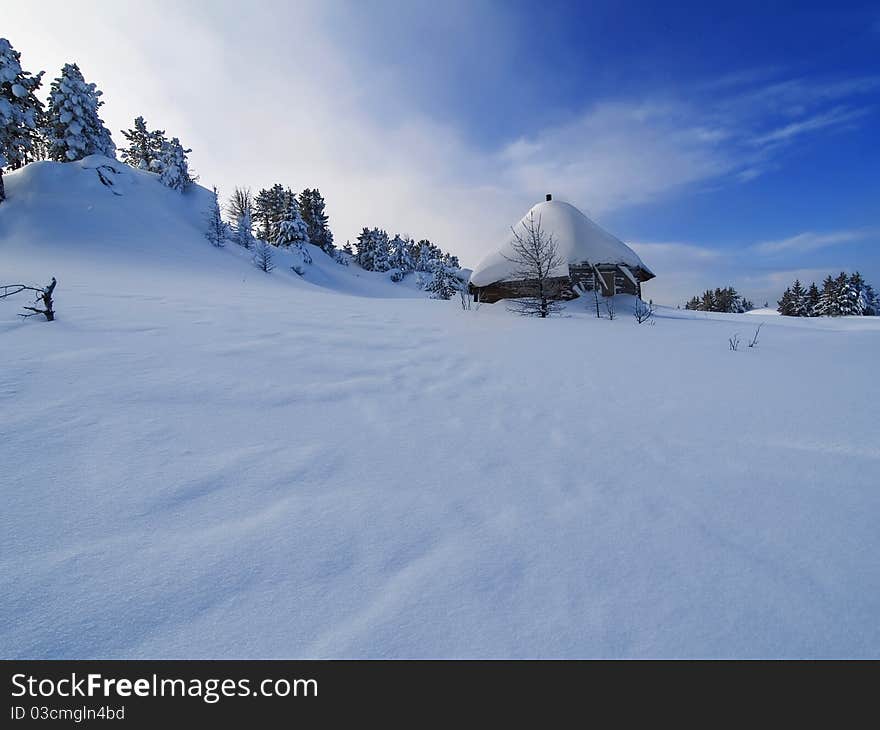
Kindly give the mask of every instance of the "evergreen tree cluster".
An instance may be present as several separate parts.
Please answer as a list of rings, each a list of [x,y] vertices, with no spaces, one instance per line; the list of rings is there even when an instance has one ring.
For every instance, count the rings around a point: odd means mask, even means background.
[[[377,228],[364,228],[357,238],[354,249],[349,242],[344,249],[347,253],[351,254],[358,265],[368,271],[391,272],[392,281],[401,281],[408,273],[417,272],[426,276],[422,276],[425,289],[430,291],[431,282],[438,276],[437,271],[440,267],[453,278],[460,265],[457,257],[443,251],[429,240],[423,239],[417,242],[411,238],[397,234],[392,237],[384,230]],[[445,287],[438,285],[445,292]]]
[[[21,69],[20,55],[5,38],[0,38],[0,202],[4,199],[2,172],[4,167],[16,169],[32,161],[46,159],[59,162],[73,162],[91,155],[101,155],[115,159],[117,150],[110,133],[99,114],[102,93],[94,83],[87,82],[76,62],[65,64],[59,76],[52,81],[45,105],[34,93],[41,87],[43,71],[35,75]],[[129,146],[121,151],[122,161],[134,167],[157,173],[161,182],[172,189],[182,191],[196,179],[189,170],[187,156],[191,150],[184,148],[178,138],[167,139],[163,130],[149,130],[142,116],[135,118],[134,128],[122,132]]]
[[[785,316],[811,317],[828,316],[880,316],[880,299],[870,284],[866,282],[858,271],[851,275],[841,271],[838,277],[826,276],[821,291],[814,282],[806,289],[797,279],[794,284],[786,289],[778,303],[778,312]]]
[[[701,295],[692,297],[685,305],[685,309],[691,310],[724,313],[743,313],[754,308],[753,303],[740,295],[732,286],[717,288],[713,291],[708,289]]]
[[[143,117],[139,116],[135,119],[133,128],[121,132],[130,145],[121,151],[122,161],[131,166],[158,174],[162,184],[181,192],[198,179],[190,173],[187,155],[191,152],[191,149],[185,149],[178,138],[167,139],[164,130],[149,130]]]
[[[310,243],[318,246],[332,256],[335,249],[333,235],[329,227],[329,219],[325,210],[325,201],[319,190],[306,188],[297,196],[290,188],[276,183],[270,189],[261,189],[253,199],[252,220],[257,229],[257,236],[263,240],[283,247],[298,246],[307,255],[303,245]],[[237,205],[231,204],[230,211]]]

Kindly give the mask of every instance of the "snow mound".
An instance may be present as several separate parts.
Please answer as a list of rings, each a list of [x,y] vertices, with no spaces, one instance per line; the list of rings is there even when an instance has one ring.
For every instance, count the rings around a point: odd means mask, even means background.
[[[308,247],[314,264],[304,266],[302,277],[290,269],[302,259],[295,250],[273,249],[275,270],[268,276],[253,266],[252,253],[229,241],[223,249],[214,248],[206,239],[207,216],[213,205],[213,192],[194,184],[181,193],[161,184],[157,175],[97,154],[71,163],[35,162],[4,176],[8,198],[0,207],[0,250],[8,273],[11,268],[36,281],[57,276],[61,291],[71,284],[88,278],[93,282],[119,276],[138,286],[171,272],[219,280],[266,279],[300,287],[317,287],[348,295],[387,298],[425,297],[412,273],[399,283],[392,282],[388,273],[368,272],[356,265],[342,266],[316,246]]]
[[[536,204],[513,229],[519,232],[532,215],[540,223],[545,233],[553,235],[559,253],[566,263],[552,272],[552,276],[568,276],[570,264],[588,262],[595,264],[618,264],[651,272],[637,254],[620,240],[600,227],[574,206],[566,202],[553,200]],[[499,249],[485,257],[471,274],[471,283],[476,286],[485,286],[495,282],[514,278],[517,266],[509,260],[514,257],[512,233]]]

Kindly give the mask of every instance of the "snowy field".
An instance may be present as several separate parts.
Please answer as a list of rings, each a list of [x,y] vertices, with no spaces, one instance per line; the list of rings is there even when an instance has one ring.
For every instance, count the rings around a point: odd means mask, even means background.
[[[880,421],[877,411],[880,317],[808,320],[661,310],[654,326],[637,324],[621,297],[617,320],[596,320],[580,302],[568,307],[569,316],[545,321],[517,318],[498,304],[467,313],[455,302],[424,300],[414,286],[336,265],[318,252],[305,280],[280,267],[266,276],[230,245],[217,251],[202,237],[203,192],[180,196],[138,172],[121,177],[116,196],[86,166],[45,164],[5,176],[10,200],[0,208],[0,279],[42,283],[57,275],[57,322],[18,319],[22,299],[0,301],[0,465],[3,505],[0,521],[0,653],[4,658],[177,657],[880,657]],[[738,331],[744,343],[730,352],[727,339]],[[758,347],[744,344],[763,321]]]

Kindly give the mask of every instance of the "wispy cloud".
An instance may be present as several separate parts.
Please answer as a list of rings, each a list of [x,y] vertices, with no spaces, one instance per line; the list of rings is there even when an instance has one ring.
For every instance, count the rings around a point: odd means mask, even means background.
[[[775,254],[793,252],[803,253],[842,244],[863,241],[871,235],[871,231],[866,229],[857,229],[855,230],[842,230],[823,233],[805,232],[783,239],[760,242],[752,247],[756,252],[763,254]]]
[[[791,141],[794,137],[807,133],[834,127],[837,128],[850,125],[855,121],[863,117],[870,111],[866,108],[850,109],[843,107],[836,107],[828,111],[810,116],[777,128],[753,138],[752,143],[758,146]]]

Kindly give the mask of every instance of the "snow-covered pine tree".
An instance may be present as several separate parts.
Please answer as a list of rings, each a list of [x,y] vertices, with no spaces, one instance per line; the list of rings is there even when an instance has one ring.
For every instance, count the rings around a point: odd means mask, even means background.
[[[100,99],[102,92],[98,90],[95,84],[86,82],[77,64],[65,64],[59,77],[53,80],[50,90],[43,131],[47,139],[49,159],[64,162],[79,160],[89,155],[98,154],[115,159],[116,149],[109,132],[98,115],[98,109],[103,103]]]
[[[837,292],[837,299],[839,312],[841,316],[862,316],[864,309],[857,288],[852,285],[851,280],[845,272],[841,272],[835,281]]]
[[[787,287],[778,303],[777,301],[778,306],[777,310],[781,316],[794,316],[794,308],[791,288]]]
[[[356,247],[355,262],[365,270],[372,270],[372,265],[374,248],[373,233],[375,229],[372,230],[364,227],[356,240]]]
[[[447,267],[451,268],[456,270],[461,268],[458,257],[452,254],[448,253],[443,253],[443,260]]]
[[[373,271],[385,272],[392,268],[390,259],[389,240],[387,232],[377,228],[370,229],[364,228],[358,237],[356,259],[357,263],[366,270]]]
[[[255,239],[253,235],[251,214],[249,209],[246,207],[236,220],[234,231],[234,239],[236,243],[246,249],[250,250],[254,245]]]
[[[873,299],[873,293],[860,273],[856,271],[849,278],[849,287],[853,290],[855,301],[855,305],[859,315],[863,315],[867,314],[871,308],[870,305]]]
[[[269,189],[261,189],[254,199],[254,206],[253,219],[259,229],[259,237],[268,242],[276,241],[278,234],[278,228],[286,213],[290,196],[281,184],[275,184]]]
[[[195,178],[190,174],[187,155],[192,149],[184,149],[178,138],[174,137],[170,141],[166,141],[163,145],[155,166],[160,176],[160,182],[171,189],[181,192],[194,182]]]
[[[792,316],[805,317],[809,316],[809,303],[808,294],[798,279],[796,279],[791,289],[791,294]]]
[[[820,292],[814,281],[812,282],[807,293],[807,316],[812,317],[818,316],[818,308],[820,297]]]
[[[0,203],[6,198],[3,180],[3,167],[17,169],[36,158],[37,132],[42,111],[42,104],[34,93],[40,87],[43,71],[35,76],[22,70],[20,63],[20,52],[15,51],[7,39],[0,37]]]
[[[274,267],[272,246],[264,240],[257,239],[254,251],[254,264],[261,270],[267,273],[271,272]]]
[[[864,282],[863,289],[863,294],[865,302],[864,314],[867,316],[880,316],[880,297],[869,283]]]
[[[392,268],[390,257],[389,237],[386,230],[376,229],[374,237],[374,258],[373,265],[375,271],[386,272]]]
[[[342,251],[350,256],[354,257],[355,253],[354,249],[350,241],[351,240],[347,240],[343,247]]]
[[[304,264],[312,264],[312,259],[306,245],[309,243],[307,226],[301,215],[297,198],[289,190],[285,195],[287,210],[278,226],[278,234],[275,242],[278,247],[294,248],[300,260],[291,267],[295,272],[301,276],[305,273]]]
[[[294,196],[290,196],[287,201],[287,209],[278,226],[275,244],[280,247],[289,247],[295,245],[302,246],[309,242],[307,226],[301,214],[298,202]]]
[[[216,187],[213,188],[213,202],[211,210],[207,214],[208,229],[205,234],[206,238],[216,247],[221,247],[224,245],[227,232],[227,225],[222,219],[218,191]]]
[[[418,242],[418,257],[416,261],[416,270],[422,272],[433,272],[435,260],[440,259],[440,251],[435,245],[428,240],[423,239]]]
[[[134,128],[121,131],[128,142],[128,147],[121,150],[122,161],[131,166],[139,169],[156,172],[160,171],[160,162],[163,149],[167,141],[163,130],[149,130],[143,117],[139,115],[134,121]]]
[[[840,316],[839,307],[837,299],[836,283],[833,277],[828,275],[823,282],[823,286],[816,309],[817,316]]]
[[[396,282],[402,280],[406,274],[414,270],[415,264],[411,256],[410,241],[396,233],[391,240],[389,246],[391,267],[394,272],[392,279]]]
[[[701,298],[700,305],[701,311],[711,312],[716,311],[716,306],[717,306],[714,294],[711,290],[706,290]]]
[[[459,283],[451,270],[443,263],[442,259],[436,259],[430,280],[426,283],[425,290],[431,293],[431,298],[449,300],[458,291]]]
[[[302,216],[307,226],[308,236],[311,243],[318,246],[327,253],[331,254],[334,248],[333,235],[328,226],[329,219],[325,211],[325,201],[318,189],[311,190],[307,188],[301,192],[298,200]]]

